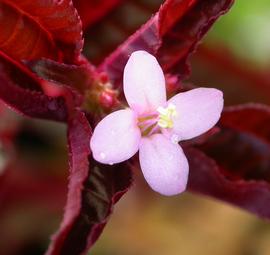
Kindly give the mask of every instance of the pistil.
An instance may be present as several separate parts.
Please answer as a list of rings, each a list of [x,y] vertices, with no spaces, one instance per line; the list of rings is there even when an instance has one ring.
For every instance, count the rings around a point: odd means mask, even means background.
[[[158,131],[157,120],[158,122],[158,114],[151,114],[147,115],[138,117],[138,126],[140,129],[143,137],[144,136],[148,136]]]

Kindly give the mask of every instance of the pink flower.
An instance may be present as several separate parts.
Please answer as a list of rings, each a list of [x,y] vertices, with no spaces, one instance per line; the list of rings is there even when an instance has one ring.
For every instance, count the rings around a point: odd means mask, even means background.
[[[223,106],[223,93],[217,89],[211,88],[200,88],[177,94],[166,102],[166,91],[164,74],[155,57],[144,51],[136,51],[130,57],[125,67],[124,74],[124,93],[130,108],[125,109],[113,112],[107,116],[96,126],[91,139],[90,144],[95,160],[105,164],[115,164],[126,160],[132,157],[139,149],[139,158],[141,169],[146,180],[152,189],[164,195],[174,195],[182,192],[186,189],[189,167],[188,162],[178,142],[192,138],[200,135],[207,131],[215,125],[219,119]]]

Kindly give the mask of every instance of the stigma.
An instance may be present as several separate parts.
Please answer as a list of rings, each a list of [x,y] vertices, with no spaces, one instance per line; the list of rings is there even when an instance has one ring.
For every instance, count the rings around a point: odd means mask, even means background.
[[[172,128],[173,126],[173,119],[171,119],[177,115],[177,114],[175,105],[174,105],[170,103],[166,108],[160,107],[159,106],[157,110],[159,114],[158,119],[158,126],[160,126],[162,128]]]

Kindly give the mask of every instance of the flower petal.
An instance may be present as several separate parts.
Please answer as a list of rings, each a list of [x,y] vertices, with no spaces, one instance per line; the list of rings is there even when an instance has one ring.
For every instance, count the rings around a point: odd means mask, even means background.
[[[161,134],[156,134],[146,138],[142,138],[139,150],[139,158],[142,171],[145,178],[148,183],[152,189],[162,194],[167,196],[174,195],[178,194],[182,192],[186,189],[188,174],[189,167],[188,162],[180,146],[171,142],[168,138]]]
[[[175,105],[176,109],[176,116],[173,117],[173,127],[170,133],[177,137],[177,141],[189,139],[200,135],[204,133],[214,126],[218,121],[220,117],[223,107],[224,102],[223,97],[223,93],[219,90],[212,88],[197,88],[184,93],[180,93],[171,98],[167,103]]]
[[[165,80],[163,72],[157,61],[155,57],[145,51],[137,51],[132,53],[125,67],[124,72],[124,93],[127,101],[130,107],[140,114],[151,111],[156,110],[160,106],[164,105],[166,101],[166,95]]]
[[[90,143],[91,150],[92,150],[94,159],[101,163],[108,164],[112,164],[121,162],[126,160],[133,156],[138,150],[139,145],[141,137],[140,129],[137,126],[137,120],[136,115],[133,111],[129,109],[125,109],[114,112],[108,115],[98,123],[93,133]]]

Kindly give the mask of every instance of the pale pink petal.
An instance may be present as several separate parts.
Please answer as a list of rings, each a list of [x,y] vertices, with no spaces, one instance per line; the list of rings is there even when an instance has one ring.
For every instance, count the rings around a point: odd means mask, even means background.
[[[166,95],[165,80],[163,72],[157,61],[155,57],[145,51],[135,51],[130,57],[125,67],[124,72],[124,93],[127,101],[130,107],[140,114],[151,111],[156,110],[160,106],[164,105],[166,101]]]
[[[140,131],[136,124],[137,120],[136,115],[131,109],[125,109],[114,112],[108,115],[103,119],[99,122],[94,131],[90,142],[90,146],[93,154],[94,159],[102,163],[107,164],[112,164],[121,162],[126,160],[133,156],[138,150],[139,145],[141,137]]]
[[[156,134],[149,137],[142,138],[139,150],[139,158],[142,171],[145,178],[148,183],[152,189],[162,194],[167,196],[174,195],[178,194],[182,192],[186,189],[188,174],[189,167],[188,162],[180,146],[171,142],[168,138],[161,134]]]
[[[175,105],[176,109],[176,116],[173,117],[173,128],[169,132],[175,137],[173,138],[179,141],[189,139],[195,137],[204,133],[214,126],[218,121],[220,117],[223,107],[224,100],[223,99],[223,93],[219,90],[212,88],[197,88],[184,93],[180,93],[171,98],[167,103]]]

